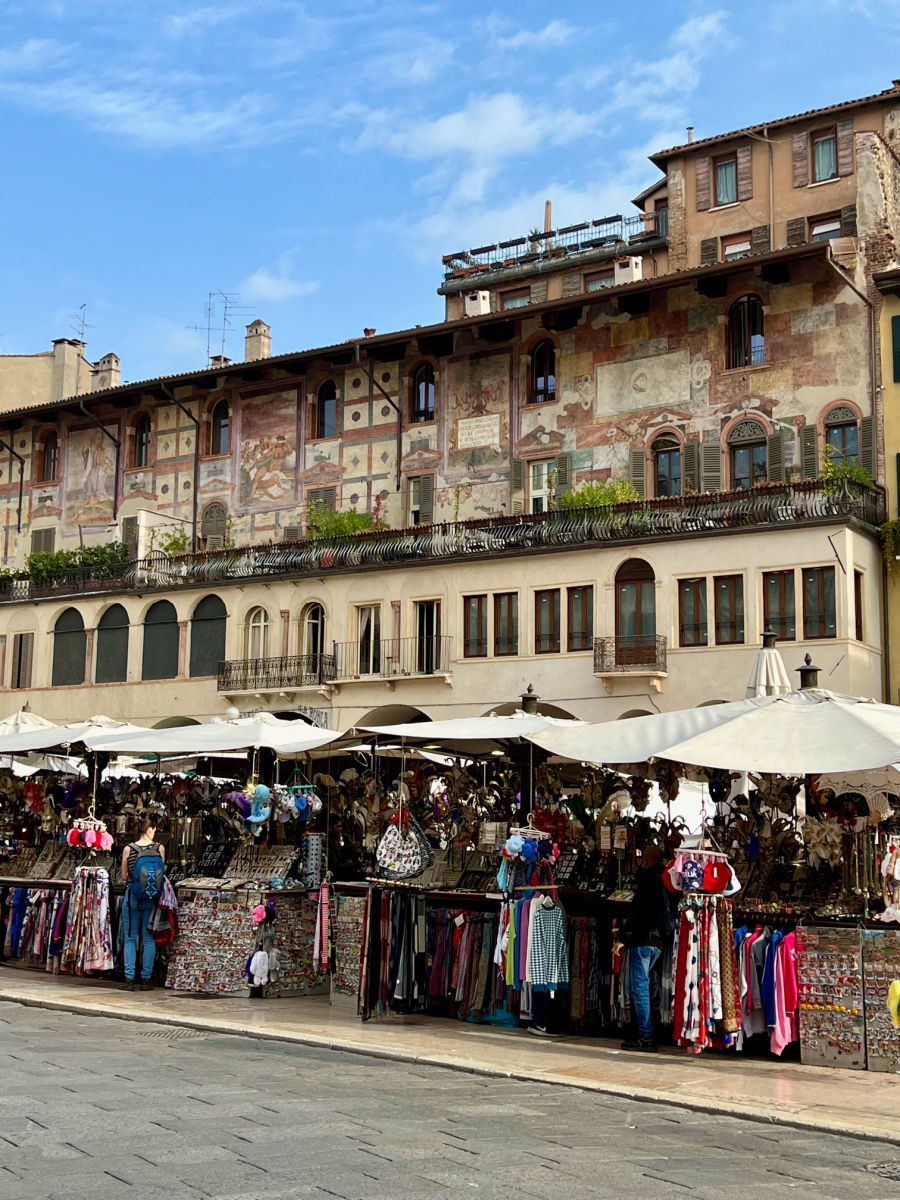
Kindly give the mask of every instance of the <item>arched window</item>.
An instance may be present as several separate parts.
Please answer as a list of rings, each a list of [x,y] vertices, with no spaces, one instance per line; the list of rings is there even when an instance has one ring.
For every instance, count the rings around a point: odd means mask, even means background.
[[[337,432],[337,405],[336,386],[333,380],[327,380],[319,387],[316,402],[315,431],[313,435],[317,438],[326,438],[334,436]]]
[[[434,420],[435,410],[435,375],[433,365],[424,363],[416,372],[413,378],[411,413],[411,422],[416,423]]]
[[[40,441],[36,465],[36,477],[39,482],[54,482],[58,479],[59,459],[59,444],[57,434],[53,432],[47,432]]]
[[[245,657],[249,659],[262,659],[268,657],[269,615],[264,607],[258,606],[250,610],[246,622]]]
[[[175,679],[178,673],[180,641],[177,613],[173,605],[168,600],[161,600],[152,605],[144,619],[142,667],[142,680]]]
[[[681,450],[679,440],[674,436],[670,434],[658,437],[651,446],[654,468],[654,494],[656,498],[680,496],[682,487]]]
[[[225,659],[226,610],[223,601],[216,595],[209,595],[200,600],[193,611],[190,624],[190,649],[189,672],[190,677],[201,677],[215,675],[218,671],[220,662]]]
[[[765,428],[757,421],[749,419],[738,422],[733,426],[728,436],[728,442],[730,451],[731,481],[732,489],[749,489],[767,480],[767,441]]]
[[[655,576],[652,568],[646,561],[639,559],[629,559],[618,570],[615,577],[616,595],[616,662],[620,665],[654,663],[656,654],[656,643]]]
[[[556,395],[556,348],[553,342],[548,339],[540,342],[535,346],[532,353],[531,384],[528,399],[530,403],[541,403],[554,400]]]
[[[731,369],[761,365],[765,362],[765,344],[763,304],[757,296],[747,295],[736,300],[729,310],[727,330],[727,366]]]
[[[125,682],[127,678],[129,631],[129,619],[126,609],[120,604],[113,604],[106,610],[98,623],[96,637],[96,652],[94,678],[96,683]]]
[[[859,433],[856,414],[848,405],[840,405],[830,409],[825,418],[825,433],[826,443],[831,449],[832,457],[837,461],[848,463],[859,462]]]
[[[211,413],[210,446],[210,455],[223,455],[229,453],[230,435],[230,415],[228,401],[223,398],[216,403]]]
[[[54,626],[52,673],[52,686],[70,686],[84,683],[86,663],[86,636],[83,620],[79,611],[74,608],[67,608],[58,618]]]
[[[149,414],[144,413],[139,415],[134,423],[133,434],[132,467],[137,468],[147,468],[150,464],[152,426]]]
[[[302,656],[317,659],[325,653],[325,612],[322,605],[318,603],[311,603],[306,605],[302,611],[300,621],[300,651]]]
[[[224,549],[228,515],[224,504],[213,501],[205,507],[201,518],[200,533],[202,538],[206,541],[207,549]]]

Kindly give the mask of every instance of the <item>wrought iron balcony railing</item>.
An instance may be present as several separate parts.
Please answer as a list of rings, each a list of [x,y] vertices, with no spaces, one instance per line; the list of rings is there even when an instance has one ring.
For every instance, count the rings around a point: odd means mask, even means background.
[[[294,688],[310,687],[331,682],[336,678],[335,657],[329,654],[229,660],[219,663],[218,688],[219,692],[248,691],[253,692]]]
[[[389,678],[446,674],[450,671],[451,638],[446,635],[382,640],[363,640],[335,644],[336,675],[341,680],[372,677]]]
[[[594,674],[606,674],[623,672],[664,673],[667,669],[667,639],[663,636],[633,635],[598,638],[594,640]]]
[[[27,600],[49,595],[75,595],[85,591],[172,590],[184,586],[216,586],[239,580],[318,576],[330,570],[351,571],[434,561],[495,558],[535,550],[639,543],[648,540],[691,537],[856,519],[873,531],[885,521],[884,489],[850,484],[843,488],[816,480],[784,484],[769,484],[747,491],[708,493],[595,508],[487,518],[402,529],[375,530],[353,535],[249,546],[170,557],[162,553],[121,565],[116,571],[79,568],[76,579],[70,570],[39,585],[28,579],[0,578],[0,602]]]

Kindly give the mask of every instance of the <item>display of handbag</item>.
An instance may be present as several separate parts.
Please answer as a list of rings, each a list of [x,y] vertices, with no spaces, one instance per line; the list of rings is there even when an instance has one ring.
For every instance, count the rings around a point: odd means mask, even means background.
[[[375,855],[377,876],[390,880],[403,880],[415,878],[423,873],[434,861],[434,853],[421,828],[408,811],[401,809],[386,828],[377,845]]]

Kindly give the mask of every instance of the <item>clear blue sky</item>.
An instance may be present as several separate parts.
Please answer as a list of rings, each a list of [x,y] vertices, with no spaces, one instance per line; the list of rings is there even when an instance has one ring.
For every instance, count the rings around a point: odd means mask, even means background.
[[[209,290],[236,291],[248,312],[238,314],[225,352],[242,358],[242,324],[257,314],[272,324],[274,353],[338,341],[371,326],[383,331],[441,319],[440,256],[466,246],[517,236],[542,223],[544,198],[551,198],[557,225],[629,210],[631,198],[656,176],[646,153],[683,140],[687,123],[701,136],[883,89],[900,71],[900,0],[757,0],[752,4],[534,2],[505,0],[491,8],[461,0],[401,4],[386,0],[235,0],[0,0],[0,123],[3,164],[0,353],[37,352],[71,331],[73,312],[87,304],[89,357],[118,351],[126,380],[203,366],[206,358],[205,307]]]

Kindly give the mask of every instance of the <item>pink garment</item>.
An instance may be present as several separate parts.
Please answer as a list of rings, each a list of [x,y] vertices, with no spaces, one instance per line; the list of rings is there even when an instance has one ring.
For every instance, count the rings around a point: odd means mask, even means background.
[[[770,1037],[770,1050],[779,1057],[789,1043],[799,1040],[799,1024],[797,1010],[797,979],[796,940],[794,932],[784,936],[776,949],[774,969],[775,983],[775,1025]]]
[[[516,949],[518,957],[518,966],[517,977],[524,983],[527,978],[527,955],[529,939],[530,911],[533,899],[529,898],[522,902],[520,917],[519,936],[516,943]]]

